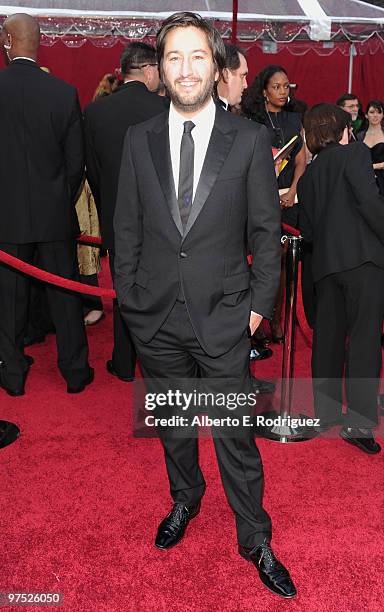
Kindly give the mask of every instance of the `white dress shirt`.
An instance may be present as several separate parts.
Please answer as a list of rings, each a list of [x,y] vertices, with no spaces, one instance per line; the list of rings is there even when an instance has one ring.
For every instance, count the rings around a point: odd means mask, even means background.
[[[34,63],[36,63],[36,60],[33,59],[29,57],[22,56],[18,56],[11,59],[13,60],[10,61],[14,61],[20,59],[28,60]]]
[[[187,119],[181,115],[171,102],[169,114],[169,136],[171,160],[175,189],[176,197],[178,196],[179,170],[181,141],[184,129],[184,122],[189,120],[196,124],[191,133],[194,141],[194,167],[193,198],[194,198],[207,150],[215,119],[216,107],[212,98],[208,105],[201,111],[191,118]],[[257,314],[253,310],[251,314]]]
[[[169,136],[171,160],[175,189],[176,197],[178,196],[179,171],[180,163],[180,151],[185,122],[189,120],[196,124],[191,133],[194,143],[194,169],[193,192],[193,198],[194,200],[196,190],[205,158],[215,119],[216,107],[212,99],[206,107],[191,118],[187,119],[181,115],[171,102],[169,114]]]
[[[228,110],[229,103],[227,99],[222,96],[219,96],[219,98],[223,104],[223,108],[225,111],[229,111]]]

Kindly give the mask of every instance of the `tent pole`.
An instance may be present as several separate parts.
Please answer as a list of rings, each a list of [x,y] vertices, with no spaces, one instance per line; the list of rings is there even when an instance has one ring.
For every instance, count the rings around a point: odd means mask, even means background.
[[[349,53],[349,64],[348,85],[348,93],[352,93],[353,77],[353,65],[354,57],[356,54],[356,50],[355,45],[351,42]]]
[[[232,33],[231,40],[232,44],[236,45],[237,39],[237,35],[238,15],[238,0],[233,0],[232,22]]]

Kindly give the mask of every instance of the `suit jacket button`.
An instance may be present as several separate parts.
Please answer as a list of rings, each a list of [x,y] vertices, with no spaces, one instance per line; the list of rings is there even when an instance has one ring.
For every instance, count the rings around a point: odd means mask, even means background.
[[[179,252],[181,253],[179,254],[181,258],[186,258],[188,257],[187,253],[186,253],[182,251],[183,252]]]

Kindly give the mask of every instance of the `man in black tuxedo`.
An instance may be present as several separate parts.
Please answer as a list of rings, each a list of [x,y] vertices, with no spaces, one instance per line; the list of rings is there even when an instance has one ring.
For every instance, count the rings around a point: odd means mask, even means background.
[[[115,253],[114,248],[113,222],[123,141],[128,127],[144,121],[164,111],[166,101],[155,93],[159,85],[159,80],[156,53],[152,46],[140,42],[128,44],[121,57],[121,67],[124,83],[111,95],[100,99],[88,106],[84,111],[86,146],[86,171],[88,180],[95,199],[100,221],[103,247],[109,249],[109,259],[112,279],[115,275],[114,268]],[[107,371],[125,381],[131,381],[135,375],[136,353],[128,330],[121,317],[116,299],[113,308],[114,336],[114,345],[112,359],[107,362]]]
[[[84,156],[81,113],[75,88],[42,71],[36,63],[40,35],[38,23],[29,15],[15,14],[4,21],[0,41],[9,67],[0,72],[0,125],[3,155],[0,167],[0,183],[2,192],[0,212],[0,249],[25,261],[32,262],[37,251],[43,269],[70,279],[78,280],[78,273],[75,237],[79,232],[74,202],[84,174]],[[29,294],[29,278],[1,264],[0,269],[0,355],[2,362],[0,373],[0,385],[11,395],[22,395],[31,359],[25,359],[23,343],[26,329]],[[93,371],[88,364],[88,348],[83,319],[80,296],[47,285],[48,300],[56,331],[59,369],[67,383],[67,392],[74,393],[82,391],[93,379]]]
[[[225,64],[224,45],[217,31],[199,16],[192,13],[177,13],[165,20],[157,36],[157,49],[161,76],[172,102],[168,112],[128,130],[124,145],[115,218],[116,268],[116,287],[122,315],[130,326],[139,356],[142,370],[150,388],[173,388],[179,383],[199,379],[204,387],[224,390],[250,392],[248,326],[254,331],[264,316],[270,316],[280,275],[280,210],[269,140],[265,128],[227,113],[215,105],[212,98],[214,84]],[[262,504],[262,463],[251,428],[240,425],[236,430],[221,428],[211,429],[223,484],[230,504],[235,513],[240,555],[255,564],[264,583],[277,594],[290,598],[297,593],[288,572],[275,557],[270,547],[271,521]],[[168,549],[180,541],[190,520],[197,515],[206,484],[198,463],[198,446],[191,422],[187,417],[186,428],[173,428],[168,421],[160,432],[174,505],[159,527],[155,543],[159,549]],[[215,405],[209,407],[208,413],[228,417],[228,410]],[[248,244],[254,257],[251,271],[247,262]]]

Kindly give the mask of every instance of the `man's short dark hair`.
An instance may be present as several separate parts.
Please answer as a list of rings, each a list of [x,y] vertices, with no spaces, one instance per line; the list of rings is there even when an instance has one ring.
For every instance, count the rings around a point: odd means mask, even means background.
[[[204,19],[198,14],[190,12],[179,12],[173,14],[165,20],[157,34],[157,55],[161,75],[165,44],[165,40],[168,32],[175,28],[179,28],[194,27],[205,32],[209,46],[211,50],[214,62],[220,78],[223,70],[226,64],[225,59],[225,46],[219,33],[210,22]]]
[[[238,70],[240,66],[240,62],[239,53],[245,57],[245,53],[241,49],[236,46],[232,44],[227,43],[225,46],[226,58],[226,62],[225,67],[233,71]]]
[[[314,156],[331,143],[339,143],[343,135],[344,129],[350,125],[350,114],[345,111],[337,105],[322,103],[314,106],[306,112],[304,119],[304,126],[306,143],[308,148]]]
[[[358,100],[359,104],[360,104],[358,97],[358,96],[352,93],[345,93],[341,97],[340,96],[336,102],[336,105],[340,107],[344,107],[345,102],[348,101],[354,100]]]
[[[157,63],[156,52],[155,48],[146,43],[140,42],[133,42],[128,44],[121,56],[120,62],[122,74],[127,75],[133,69],[137,69],[149,64],[153,64]]]

